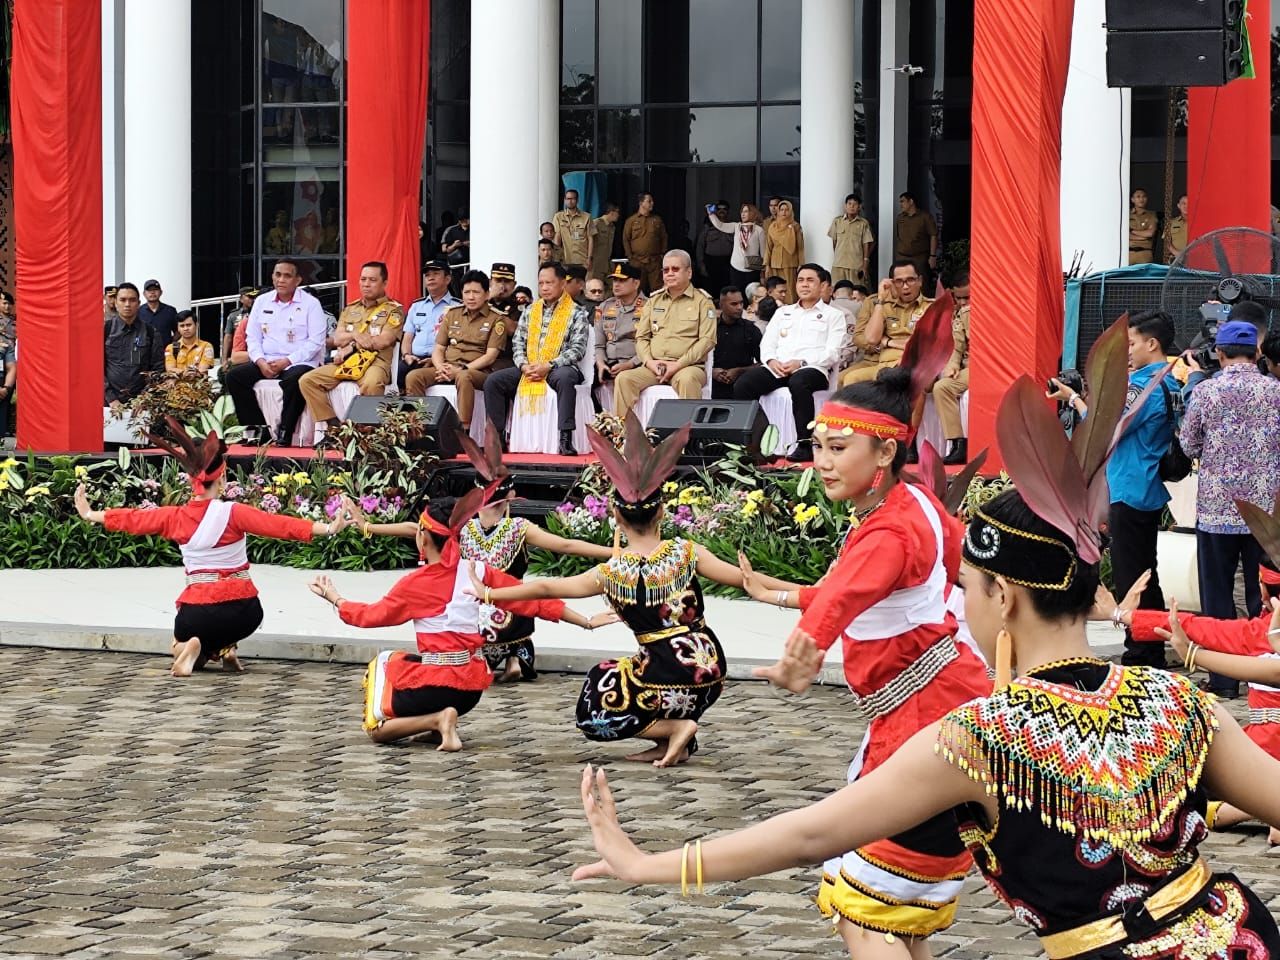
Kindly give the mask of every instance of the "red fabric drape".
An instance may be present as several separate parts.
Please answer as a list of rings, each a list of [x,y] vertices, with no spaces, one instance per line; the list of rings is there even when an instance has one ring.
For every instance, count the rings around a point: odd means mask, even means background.
[[[16,227],[19,375],[18,448],[45,451],[91,451],[103,448],[102,384],[103,370],[101,291],[99,285],[102,249],[101,0],[18,0],[14,3],[11,96],[14,156],[14,218]]]
[[[1270,0],[1248,0],[1248,24],[1256,76],[1248,80],[1237,80],[1219,88],[1194,88],[1189,91],[1188,168],[1189,234],[1192,239],[1216,229],[1232,226],[1245,226],[1270,231],[1271,157],[1271,34]],[[1264,255],[1258,264],[1236,263],[1235,268],[1270,273],[1270,259]]]
[[[348,299],[359,297],[358,280],[361,264],[374,259],[388,263],[388,294],[406,305],[420,296],[419,207],[427,105],[429,0],[362,0],[348,5],[347,183],[346,198]]]
[[[975,0],[972,132],[973,213],[971,242],[972,298],[969,430],[971,449],[991,448],[988,470],[1000,464],[994,433],[995,414],[1005,390],[1022,373],[1044,378],[1056,372],[1064,319],[1060,226],[1061,121],[1072,35],[1074,0]]]

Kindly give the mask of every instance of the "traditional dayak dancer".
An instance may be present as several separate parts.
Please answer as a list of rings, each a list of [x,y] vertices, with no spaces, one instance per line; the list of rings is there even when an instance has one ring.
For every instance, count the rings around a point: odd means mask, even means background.
[[[727,663],[720,642],[704,621],[705,604],[698,576],[740,587],[743,577],[736,567],[717,558],[704,547],[683,539],[664,540],[660,532],[663,515],[662,484],[674,468],[691,430],[686,425],[652,448],[633,412],[627,415],[623,452],[592,427],[587,431],[594,451],[614,485],[615,553],[609,561],[577,577],[543,580],[491,591],[477,581],[473,588],[484,601],[506,608],[512,600],[558,597],[572,598],[602,595],[635,634],[640,648],[636,655],[600,664],[590,670],[577,703],[577,726],[589,740],[606,742],[639,737],[655,741],[655,748],[626,757],[662,768],[684,762],[697,751],[698,719],[720,697]],[[617,548],[619,536],[626,535],[627,550]]]
[[[348,624],[363,627],[391,626],[414,621],[418,652],[384,651],[368,664],[364,682],[364,729],[375,742],[386,743],[422,734],[438,734],[440,751],[453,752],[463,749],[457,730],[458,718],[475,707],[493,677],[481,651],[484,641],[478,629],[479,613],[475,597],[464,591],[471,574],[471,564],[461,564],[457,533],[483,503],[493,487],[471,491],[461,499],[441,498],[432,502],[420,517],[417,544],[424,564],[404,577],[378,602],[367,604],[343,599],[330,577],[320,575],[310,589],[333,604],[339,617]],[[610,612],[587,618],[554,599],[512,604],[523,615],[557,621],[563,619],[587,630],[617,620]],[[474,574],[487,586],[508,586],[520,582],[499,570],[480,564]]]
[[[514,496],[513,481],[501,460],[501,442],[492,423],[488,423],[485,449],[481,451],[466,433],[459,432],[459,439],[477,471],[479,483],[496,482],[494,500],[486,504],[461,530],[459,545],[463,559],[474,559],[522,580],[528,568],[530,546],[558,554],[606,559],[612,554],[608,547],[579,540],[559,537],[522,518],[510,517],[510,502]],[[537,677],[533,639],[535,619],[488,604],[480,604],[480,631],[485,638],[484,655],[498,683],[516,680],[533,680]],[[346,502],[353,521],[366,535],[390,535],[412,538],[418,533],[414,523],[371,524],[353,503]]]
[[[1280,765],[1246,737],[1227,712],[1185,678],[1152,668],[1117,666],[1091,656],[1085,625],[1099,579],[1100,523],[1107,503],[1105,471],[1125,393],[1124,330],[1116,326],[1104,348],[1111,366],[1091,364],[1091,386],[1106,396],[1075,436],[1075,458],[1035,383],[1023,376],[1007,395],[996,422],[1000,445],[1016,487],[975,511],[965,537],[963,579],[969,623],[978,642],[997,665],[997,692],[956,708],[915,735],[878,768],[830,798],[725,837],[691,842],[658,855],[644,855],[622,830],[604,772],[584,771],[581,794],[600,861],[576,870],[575,879],[615,876],[630,882],[692,885],[757,876],[821,860],[848,847],[858,848],[944,814],[952,817],[985,878],[1018,919],[1033,928],[1049,958],[1201,960],[1234,957],[1264,960],[1280,956],[1280,932],[1257,895],[1230,874],[1214,874],[1197,852],[1205,836],[1206,788],[1272,823],[1280,816]],[[812,641],[792,644],[783,671],[803,675],[822,655]],[[875,952],[906,957],[909,948],[895,943]],[[922,944],[909,954],[926,956]]]
[[[211,660],[220,659],[225,670],[238,672],[243,669],[236,650],[238,643],[253,634],[263,621],[263,611],[247,557],[246,534],[277,539],[307,541],[316,536],[332,536],[344,528],[347,522],[341,514],[328,524],[268,513],[245,504],[223,501],[226,443],[212,431],[198,447],[179,422],[170,416],[166,423],[177,444],[153,434],[149,438],[181,463],[189,479],[193,497],[184,505],[145,509],[118,508],[91,510],[84,483],[75,492],[75,505],[83,520],[134,535],[158,535],[177,542],[183,558],[187,585],[177,599],[171,670],[174,677],[187,677]]]
[[[883,370],[875,381],[844,387],[823,407],[814,425],[815,466],[830,500],[849,502],[853,509],[851,527],[836,561],[818,586],[763,590],[743,558],[744,578],[753,596],[805,611],[780,663],[755,673],[797,693],[808,688],[820,670],[825,651],[842,637],[845,678],[870,726],[847,772],[850,783],[880,767],[913,735],[959,705],[991,691],[985,663],[970,645],[956,643],[957,619],[947,609],[947,595],[958,574],[963,527],[927,489],[899,480],[911,441],[912,400],[944,364],[951,343],[949,297],[934,304],[919,323],[908,349],[913,367]],[[922,939],[952,924],[961,885],[972,861],[956,833],[954,818],[944,813],[826,862],[817,902],[824,916],[832,917],[851,955],[928,951]],[[792,653],[802,644],[816,652],[812,661],[797,662]]]

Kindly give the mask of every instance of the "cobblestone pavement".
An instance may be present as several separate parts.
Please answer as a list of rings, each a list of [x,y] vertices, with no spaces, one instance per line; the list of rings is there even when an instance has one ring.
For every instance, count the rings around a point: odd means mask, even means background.
[[[662,771],[617,762],[622,750],[586,744],[573,729],[571,708],[580,680],[547,675],[534,685],[493,689],[462,726],[467,752],[449,758],[426,746],[377,747],[364,738],[358,723],[359,669],[257,661],[242,677],[209,673],[184,682],[171,680],[163,658],[0,648],[0,956],[293,958],[358,956],[387,960],[446,957],[840,958],[842,952],[807,899],[814,882],[807,870],[713,889],[707,896],[685,900],[667,889],[628,890],[618,883],[571,884],[569,870],[589,857],[589,843],[576,796],[582,763],[603,760],[615,772],[623,814],[654,847],[724,829],[821,797],[839,784],[861,734],[843,694],[827,688],[801,700],[779,700],[760,684],[735,683],[705,719],[703,752],[686,768]],[[1038,945],[971,879],[957,925],[936,940],[935,953],[958,958],[1035,956]],[[1207,851],[1220,868],[1235,870],[1274,902],[1280,891],[1261,833],[1214,836]]]

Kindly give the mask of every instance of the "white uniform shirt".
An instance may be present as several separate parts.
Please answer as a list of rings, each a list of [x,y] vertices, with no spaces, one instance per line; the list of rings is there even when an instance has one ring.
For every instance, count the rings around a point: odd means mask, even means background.
[[[847,329],[846,315],[839,309],[820,300],[807,310],[798,303],[779,308],[767,325],[760,348],[761,362],[803,360],[807,366],[821,369],[829,373],[837,364]]]
[[[246,328],[246,344],[251,361],[255,363],[262,359],[270,361],[288,357],[291,365],[303,364],[317,367],[323,363],[327,325],[324,311],[318,299],[301,289],[294,291],[292,301],[282,302],[275,291],[259,296],[254,302]]]

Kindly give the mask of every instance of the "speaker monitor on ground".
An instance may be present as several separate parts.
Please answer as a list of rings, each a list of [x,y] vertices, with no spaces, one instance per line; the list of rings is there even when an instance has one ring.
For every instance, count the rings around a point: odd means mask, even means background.
[[[390,411],[399,412],[416,411],[423,421],[425,432],[424,439],[410,444],[410,448],[428,450],[436,453],[442,458],[452,458],[462,451],[456,433],[462,427],[456,411],[445,398],[437,396],[366,397],[360,396],[351,401],[345,420],[356,424],[375,425],[381,423],[384,413]]]
[[[1109,87],[1151,86],[1160,87],[1197,86],[1220,86],[1243,75],[1245,34],[1242,0],[1107,0],[1107,76]]]
[[[768,425],[767,419],[758,401],[736,400],[728,401],[706,400],[661,400],[655,406],[647,425],[661,440],[686,424],[692,424],[690,440],[681,459],[681,463],[704,463],[722,458],[730,445],[745,448],[750,458],[761,460],[761,442]]]

